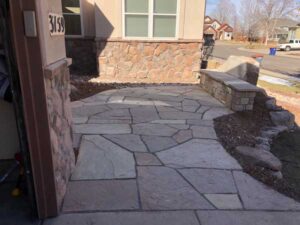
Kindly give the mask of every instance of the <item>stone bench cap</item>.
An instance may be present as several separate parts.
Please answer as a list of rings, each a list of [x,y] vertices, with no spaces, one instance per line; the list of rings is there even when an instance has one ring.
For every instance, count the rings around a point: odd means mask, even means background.
[[[231,81],[225,82],[225,86],[226,85],[233,89],[237,91],[244,92],[261,92],[262,90],[262,89],[245,81],[241,80],[233,80],[235,81]]]
[[[201,70],[200,72],[212,78],[213,79],[218,81],[224,83],[228,81],[233,81],[238,79],[234,77],[227,74],[226,73],[212,70]]]
[[[235,77],[231,76],[226,73],[212,70],[201,70],[201,74],[202,73],[217,81],[222,83],[237,91],[250,92],[261,92],[262,90],[262,89],[245,81],[238,79]]]

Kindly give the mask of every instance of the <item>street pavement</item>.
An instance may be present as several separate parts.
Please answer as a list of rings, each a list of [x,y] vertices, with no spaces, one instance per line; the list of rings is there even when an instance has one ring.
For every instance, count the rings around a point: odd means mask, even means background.
[[[266,54],[262,54],[264,55],[264,59],[262,64],[262,68],[266,70],[287,75],[300,77],[300,59],[281,56],[270,56]],[[216,44],[213,51],[212,56],[217,58],[226,59],[231,55],[246,56],[250,57],[256,54],[257,53],[240,50],[243,46],[244,45],[232,44],[224,43],[220,42],[216,42]]]

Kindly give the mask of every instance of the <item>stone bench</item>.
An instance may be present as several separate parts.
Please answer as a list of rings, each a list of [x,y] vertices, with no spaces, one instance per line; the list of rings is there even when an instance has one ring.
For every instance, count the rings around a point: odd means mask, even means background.
[[[258,92],[262,92],[263,90],[257,87],[256,84],[258,79],[259,69],[259,65],[254,59],[243,57],[231,56],[224,65],[217,70],[201,70],[201,86],[209,93],[224,104],[229,108],[234,111],[244,111],[253,110],[254,100]]]

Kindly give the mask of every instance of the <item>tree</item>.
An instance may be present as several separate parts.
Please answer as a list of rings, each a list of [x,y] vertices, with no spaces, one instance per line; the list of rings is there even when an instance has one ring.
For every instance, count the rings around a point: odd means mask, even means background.
[[[259,17],[263,26],[264,31],[265,35],[265,43],[267,46],[269,37],[273,33],[277,25],[277,20],[289,16],[295,13],[296,10],[299,9],[299,2],[296,0],[259,0],[258,2],[260,10],[259,11]]]
[[[260,14],[259,1],[261,0],[242,0],[241,3],[241,7],[239,15],[239,19],[241,24],[241,32],[243,35],[248,37],[249,41],[252,41],[257,38],[258,34],[258,32],[257,25],[260,19]]]
[[[217,19],[220,23],[229,23],[231,26],[234,22],[234,18],[237,13],[236,12],[236,8],[234,4],[233,4],[231,0],[220,0],[214,12],[213,13],[213,17]]]

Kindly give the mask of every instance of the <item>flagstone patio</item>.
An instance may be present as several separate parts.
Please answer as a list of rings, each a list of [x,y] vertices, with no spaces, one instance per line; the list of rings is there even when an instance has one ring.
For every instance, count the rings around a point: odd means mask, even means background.
[[[72,103],[73,107],[73,115],[74,147],[79,149],[78,161],[70,182],[64,202],[62,215],[57,218],[44,221],[45,225],[80,225],[84,224],[103,225],[245,225],[259,224],[264,225],[300,225],[300,203],[278,193],[244,173],[236,160],[229,155],[218,141],[213,125],[213,119],[232,112],[197,86],[156,86],[154,87],[141,87],[107,91],[77,102]]]

